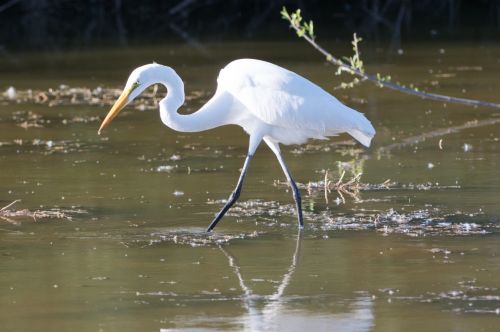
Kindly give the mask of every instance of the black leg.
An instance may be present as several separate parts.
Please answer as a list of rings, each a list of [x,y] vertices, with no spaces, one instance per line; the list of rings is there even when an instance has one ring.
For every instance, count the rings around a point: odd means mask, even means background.
[[[287,166],[281,154],[280,149],[278,143],[265,139],[266,142],[273,152],[274,152],[291,187],[293,192],[293,196],[296,204],[297,215],[299,228],[304,228],[302,209],[301,204],[301,195],[299,190],[289,171]]]
[[[297,214],[299,227],[302,228],[304,227],[302,211],[301,202],[301,195],[299,190],[296,184],[288,171],[288,169],[286,169],[285,173],[287,173],[287,177],[291,186],[293,191],[293,195],[296,205]]]
[[[217,224],[220,220],[231,207],[235,203],[239,197],[242,189],[244,179],[247,172],[252,155],[248,155],[245,160],[245,162],[241,173],[236,187],[234,191],[232,192],[224,206],[207,228],[207,232],[210,232]],[[300,201],[300,195],[299,198]]]

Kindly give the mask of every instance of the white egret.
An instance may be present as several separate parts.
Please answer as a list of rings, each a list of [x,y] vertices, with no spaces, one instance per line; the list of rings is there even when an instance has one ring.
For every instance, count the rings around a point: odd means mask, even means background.
[[[220,71],[217,81],[218,85],[214,96],[196,112],[186,115],[178,114],[177,110],[183,105],[185,99],[183,82],[172,68],[154,63],[135,68],[129,77],[122,93],[109,112],[99,128],[99,134],[122,109],[148,87],[154,84],[163,84],[167,89],[167,96],[159,102],[160,117],[163,123],[174,130],[182,132],[198,132],[226,125],[239,125],[249,134],[249,143],[248,152],[236,187],[221,210],[208,227],[207,231],[211,231],[239,197],[250,162],[257,148],[263,139],[276,156],[293,191],[299,227],[303,228],[303,221],[300,193],[282,157],[279,144],[303,144],[309,139],[320,139],[346,132],[368,148],[376,130],[363,114],[348,107],[317,85],[291,71],[265,61],[250,59],[239,59],[230,63]]]

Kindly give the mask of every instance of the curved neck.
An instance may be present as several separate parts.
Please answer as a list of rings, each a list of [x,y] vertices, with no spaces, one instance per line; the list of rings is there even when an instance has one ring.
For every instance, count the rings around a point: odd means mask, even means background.
[[[211,100],[195,113],[183,115],[176,112],[184,103],[185,98],[184,89],[184,85],[181,79],[173,69],[167,67],[168,70],[163,72],[157,83],[163,84],[167,89],[167,96],[159,102],[161,120],[165,125],[174,130],[182,132],[198,132],[214,128],[224,124],[224,115],[220,112],[225,110],[219,102],[214,104],[213,100],[220,99],[217,93]]]

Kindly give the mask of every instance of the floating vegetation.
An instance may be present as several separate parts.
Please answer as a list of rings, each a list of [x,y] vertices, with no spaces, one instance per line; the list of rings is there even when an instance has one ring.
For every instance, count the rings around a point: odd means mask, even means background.
[[[210,167],[197,168],[193,168],[188,165],[180,165],[177,164],[173,165],[161,165],[154,168],[141,168],[140,171],[146,173],[152,173],[150,172],[157,173],[185,173],[189,174],[194,173],[209,173],[220,172],[224,168],[221,164],[219,167],[215,167],[209,168]]]
[[[304,217],[306,221],[306,229],[311,230],[315,233],[336,230],[374,230],[384,235],[395,234],[402,234],[414,237],[434,235],[463,235],[486,234],[499,227],[495,222],[487,223],[478,223],[477,219],[483,212],[466,213],[461,211],[448,212],[435,208],[433,209],[417,209],[413,211],[399,212],[393,209],[383,211],[375,210],[369,211],[365,210],[355,211],[351,214],[339,213],[335,211],[325,210],[318,213],[304,211]],[[262,225],[269,227],[297,227],[294,221],[283,222],[282,217],[287,216],[295,219],[295,210],[293,204],[281,204],[275,201],[249,200],[242,202],[237,202],[227,214],[239,218],[250,218]],[[224,200],[219,201],[209,201],[208,204],[223,204]]]
[[[97,87],[93,89],[84,87],[70,87],[63,84],[56,88],[51,88],[47,90],[36,90],[32,89],[22,90],[17,90],[13,87],[9,87],[4,93],[0,93],[0,103],[26,103],[43,104],[51,107],[73,105],[111,106],[120,95],[122,90],[121,89]],[[148,89],[131,104],[140,110],[157,109],[159,100],[163,98],[163,95],[157,95],[158,88],[156,85],[153,89]],[[205,91],[192,91],[185,97],[186,101],[194,100],[208,96],[209,92]]]
[[[214,232],[207,233],[204,229],[197,229],[195,230],[177,230],[165,232],[155,232],[151,234],[146,246],[155,245],[166,242],[170,242],[175,244],[188,245],[194,247],[213,245],[223,245],[235,240],[241,239],[254,238],[258,236],[259,232],[245,233],[237,233],[233,234]],[[144,240],[138,240],[134,242],[142,246],[144,244]]]
[[[441,303],[456,313],[490,313],[500,315],[500,309],[498,306],[500,299],[500,293],[498,288],[494,287],[487,287],[478,285],[476,279],[458,281],[458,286],[454,289],[444,291],[436,292],[429,291],[416,296],[404,296],[399,289],[379,289],[378,297],[386,298],[389,302],[398,301],[402,302],[437,303]],[[449,263],[448,256],[452,253],[443,249],[443,255],[448,258],[444,261]]]
[[[102,147],[97,144],[90,144],[87,142],[82,142],[78,140],[47,140],[36,138],[31,140],[21,139],[15,139],[11,141],[0,141],[0,147],[7,146],[13,146],[18,147],[23,149],[23,152],[36,153],[40,153],[44,155],[48,155],[58,153],[64,153],[62,154],[77,152],[81,152],[88,151],[94,149],[102,149]]]
[[[42,118],[42,116],[34,112],[30,111],[26,112],[20,112],[14,112],[12,118],[12,119],[16,121],[18,126],[24,128],[24,129],[35,128],[40,128],[44,127],[46,122],[50,123],[50,121],[46,121],[46,120]]]
[[[386,235],[393,233],[403,234],[414,237],[418,236],[433,235],[465,235],[484,234],[489,233],[488,228],[495,225],[478,224],[472,220],[483,212],[471,213],[464,213],[460,211],[456,211],[452,213],[445,213],[438,209],[424,209],[403,213],[391,209],[388,211],[377,214],[373,220],[376,230]]]
[[[460,211],[456,211],[452,213],[447,213],[438,209],[418,209],[414,211],[406,212],[399,212],[393,209],[386,211],[360,212],[350,216],[333,214],[329,211],[325,211],[313,217],[314,222],[311,226],[316,227],[324,231],[335,230],[365,230],[372,229],[385,235],[394,234],[404,234],[412,237],[436,235],[465,235],[486,234],[496,227],[495,223],[487,224],[480,224],[473,221],[482,212],[472,213],[464,213]]]
[[[26,129],[35,128],[44,128],[54,122],[52,120],[43,118],[43,116],[35,112],[31,111],[14,111],[11,118],[19,127]],[[69,118],[65,118],[60,121],[64,125],[79,123],[86,123],[97,122],[101,120],[98,116],[84,116],[79,115]]]
[[[62,122],[64,125],[78,123],[86,123],[97,122],[102,121],[100,120],[102,119],[97,116],[85,116],[87,117],[81,116],[74,116],[73,118],[67,119],[63,119]]]
[[[360,182],[362,173],[356,173],[348,180],[344,180],[346,172],[344,169],[339,178],[335,180],[330,178],[328,170],[324,174],[324,179],[316,182],[312,181],[306,184],[298,182],[296,183],[299,188],[306,190],[309,195],[316,195],[322,192],[324,194],[326,203],[328,203],[330,193],[335,192],[340,196],[334,201],[338,204],[346,202],[344,194],[361,203],[360,191],[372,191],[395,190],[406,190],[419,191],[451,189],[460,189],[460,185],[441,185],[437,183],[428,182],[419,184],[401,184],[388,179],[383,182],[374,184]],[[289,183],[284,181],[274,180],[274,186],[279,187],[289,187]]]
[[[57,219],[72,220],[73,216],[77,214],[86,214],[87,211],[80,209],[65,209],[55,208],[47,210],[39,209],[32,211],[28,209],[16,210],[11,208],[21,200],[16,200],[6,205],[0,209],[0,219],[9,223],[14,224],[20,224],[20,219],[32,218],[35,222],[41,219]]]
[[[369,184],[371,183],[362,183],[360,180],[361,173],[344,183],[341,177],[336,183],[329,180],[325,181],[311,182],[307,184],[300,184],[301,188],[307,189],[309,193],[313,193],[315,191],[319,191],[324,190],[326,184],[328,191],[339,190],[364,191],[387,190],[411,190],[422,191],[442,189],[460,189],[460,185],[441,185],[437,183],[428,182],[424,183],[416,184],[413,183],[405,184],[394,182],[389,179],[381,183]],[[289,184],[287,182],[274,181],[277,186],[284,186]]]
[[[296,147],[290,151],[290,153],[298,155],[306,153],[329,152],[334,148],[334,151],[339,153],[343,155],[350,155],[359,154],[363,152],[363,150],[356,147],[356,142],[352,139],[349,140],[322,142],[318,144],[313,142],[301,145]]]
[[[281,204],[275,201],[264,201],[256,199],[238,202],[227,212],[227,216],[244,217],[250,217],[254,216],[265,221],[270,221],[274,224],[276,222],[275,218],[286,215],[294,215],[296,210],[294,206],[290,204]],[[212,200],[207,202],[207,204],[225,204],[225,200]]]
[[[173,171],[173,170],[179,166],[175,165],[176,166],[169,165],[161,165],[156,168],[156,172],[165,172],[169,173]]]

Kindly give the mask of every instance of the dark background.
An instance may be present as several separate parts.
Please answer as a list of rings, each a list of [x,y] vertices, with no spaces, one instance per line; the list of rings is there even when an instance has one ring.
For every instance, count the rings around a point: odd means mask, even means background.
[[[169,1],[135,0],[94,0],[88,1],[66,0],[0,0],[0,50],[39,49],[57,50],[62,49],[74,49],[104,46],[118,46],[175,40],[193,43],[211,41],[265,39],[290,39],[295,37],[289,30],[286,22],[281,19],[279,12],[284,4],[290,11],[301,7],[304,18],[314,20],[319,39],[351,39],[352,33],[357,31],[365,40],[378,41],[390,41],[395,47],[407,38],[418,39],[466,39],[497,40],[500,36],[500,0],[475,0],[471,1],[449,0],[392,0],[328,1],[314,0],[310,1],[218,0],[173,0]]]

